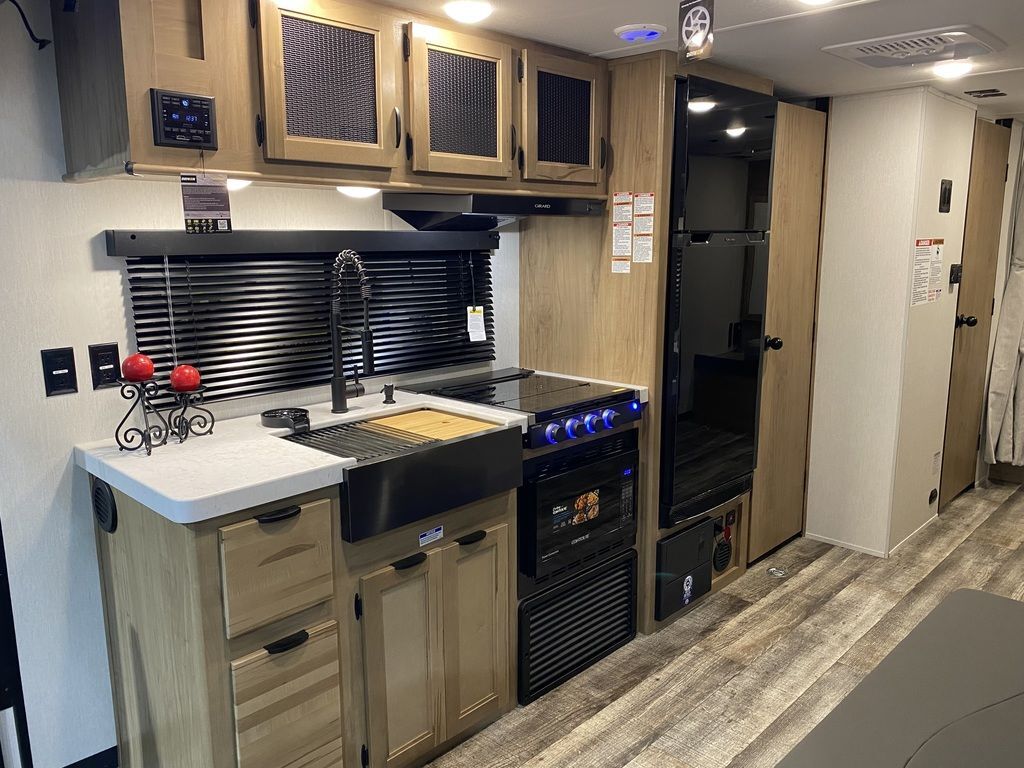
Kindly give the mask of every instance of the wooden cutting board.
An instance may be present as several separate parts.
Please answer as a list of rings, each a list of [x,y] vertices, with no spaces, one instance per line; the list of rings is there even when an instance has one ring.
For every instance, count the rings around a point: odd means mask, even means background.
[[[481,432],[498,426],[494,423],[429,409],[423,409],[369,420],[367,424],[379,424],[437,440],[447,440]]]

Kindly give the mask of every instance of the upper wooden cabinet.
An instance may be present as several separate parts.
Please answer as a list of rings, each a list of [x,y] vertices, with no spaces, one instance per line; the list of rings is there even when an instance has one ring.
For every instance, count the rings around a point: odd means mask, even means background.
[[[402,119],[399,103],[400,54],[387,16],[367,7],[334,0],[262,0],[259,26],[259,56],[265,129],[265,157],[269,159],[394,168],[399,162],[402,133]]]
[[[409,45],[409,80],[413,171],[508,178],[513,173],[513,103],[512,98],[514,57],[512,47],[503,43],[418,23],[407,25]]]
[[[523,177],[528,180],[572,182],[597,184],[602,180],[607,159],[608,88],[607,65],[599,61],[584,61],[551,55],[527,48],[522,53],[522,128]]]

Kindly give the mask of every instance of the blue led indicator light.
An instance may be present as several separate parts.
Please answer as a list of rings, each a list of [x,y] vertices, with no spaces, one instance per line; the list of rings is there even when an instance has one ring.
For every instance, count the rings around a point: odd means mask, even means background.
[[[633,472],[633,468],[628,468],[623,471],[623,476],[631,476]]]
[[[631,405],[632,410],[637,411],[640,409],[640,403],[634,401]]]

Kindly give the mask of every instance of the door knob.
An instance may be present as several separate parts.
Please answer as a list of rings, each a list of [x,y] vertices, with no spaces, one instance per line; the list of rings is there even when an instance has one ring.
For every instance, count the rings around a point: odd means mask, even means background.
[[[956,328],[960,328],[961,326],[974,327],[979,323],[977,317],[961,314],[956,317]]]
[[[781,350],[784,345],[782,338],[767,336],[766,334],[764,343],[766,350]]]

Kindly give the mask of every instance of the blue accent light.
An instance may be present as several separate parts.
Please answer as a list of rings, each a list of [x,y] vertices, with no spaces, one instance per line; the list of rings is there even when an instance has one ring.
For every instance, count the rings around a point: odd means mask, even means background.
[[[662,34],[658,29],[629,29],[620,33],[619,37],[625,41],[630,43],[637,42],[651,42],[660,38]]]
[[[627,477],[632,475],[633,474],[633,470],[632,468],[628,468],[624,470],[623,471],[623,476]]]
[[[640,409],[640,403],[636,401],[635,401],[631,403],[631,407],[633,411],[639,411]]]
[[[188,108],[190,104],[190,100],[188,99],[182,99],[181,101],[181,105],[186,108]]]

